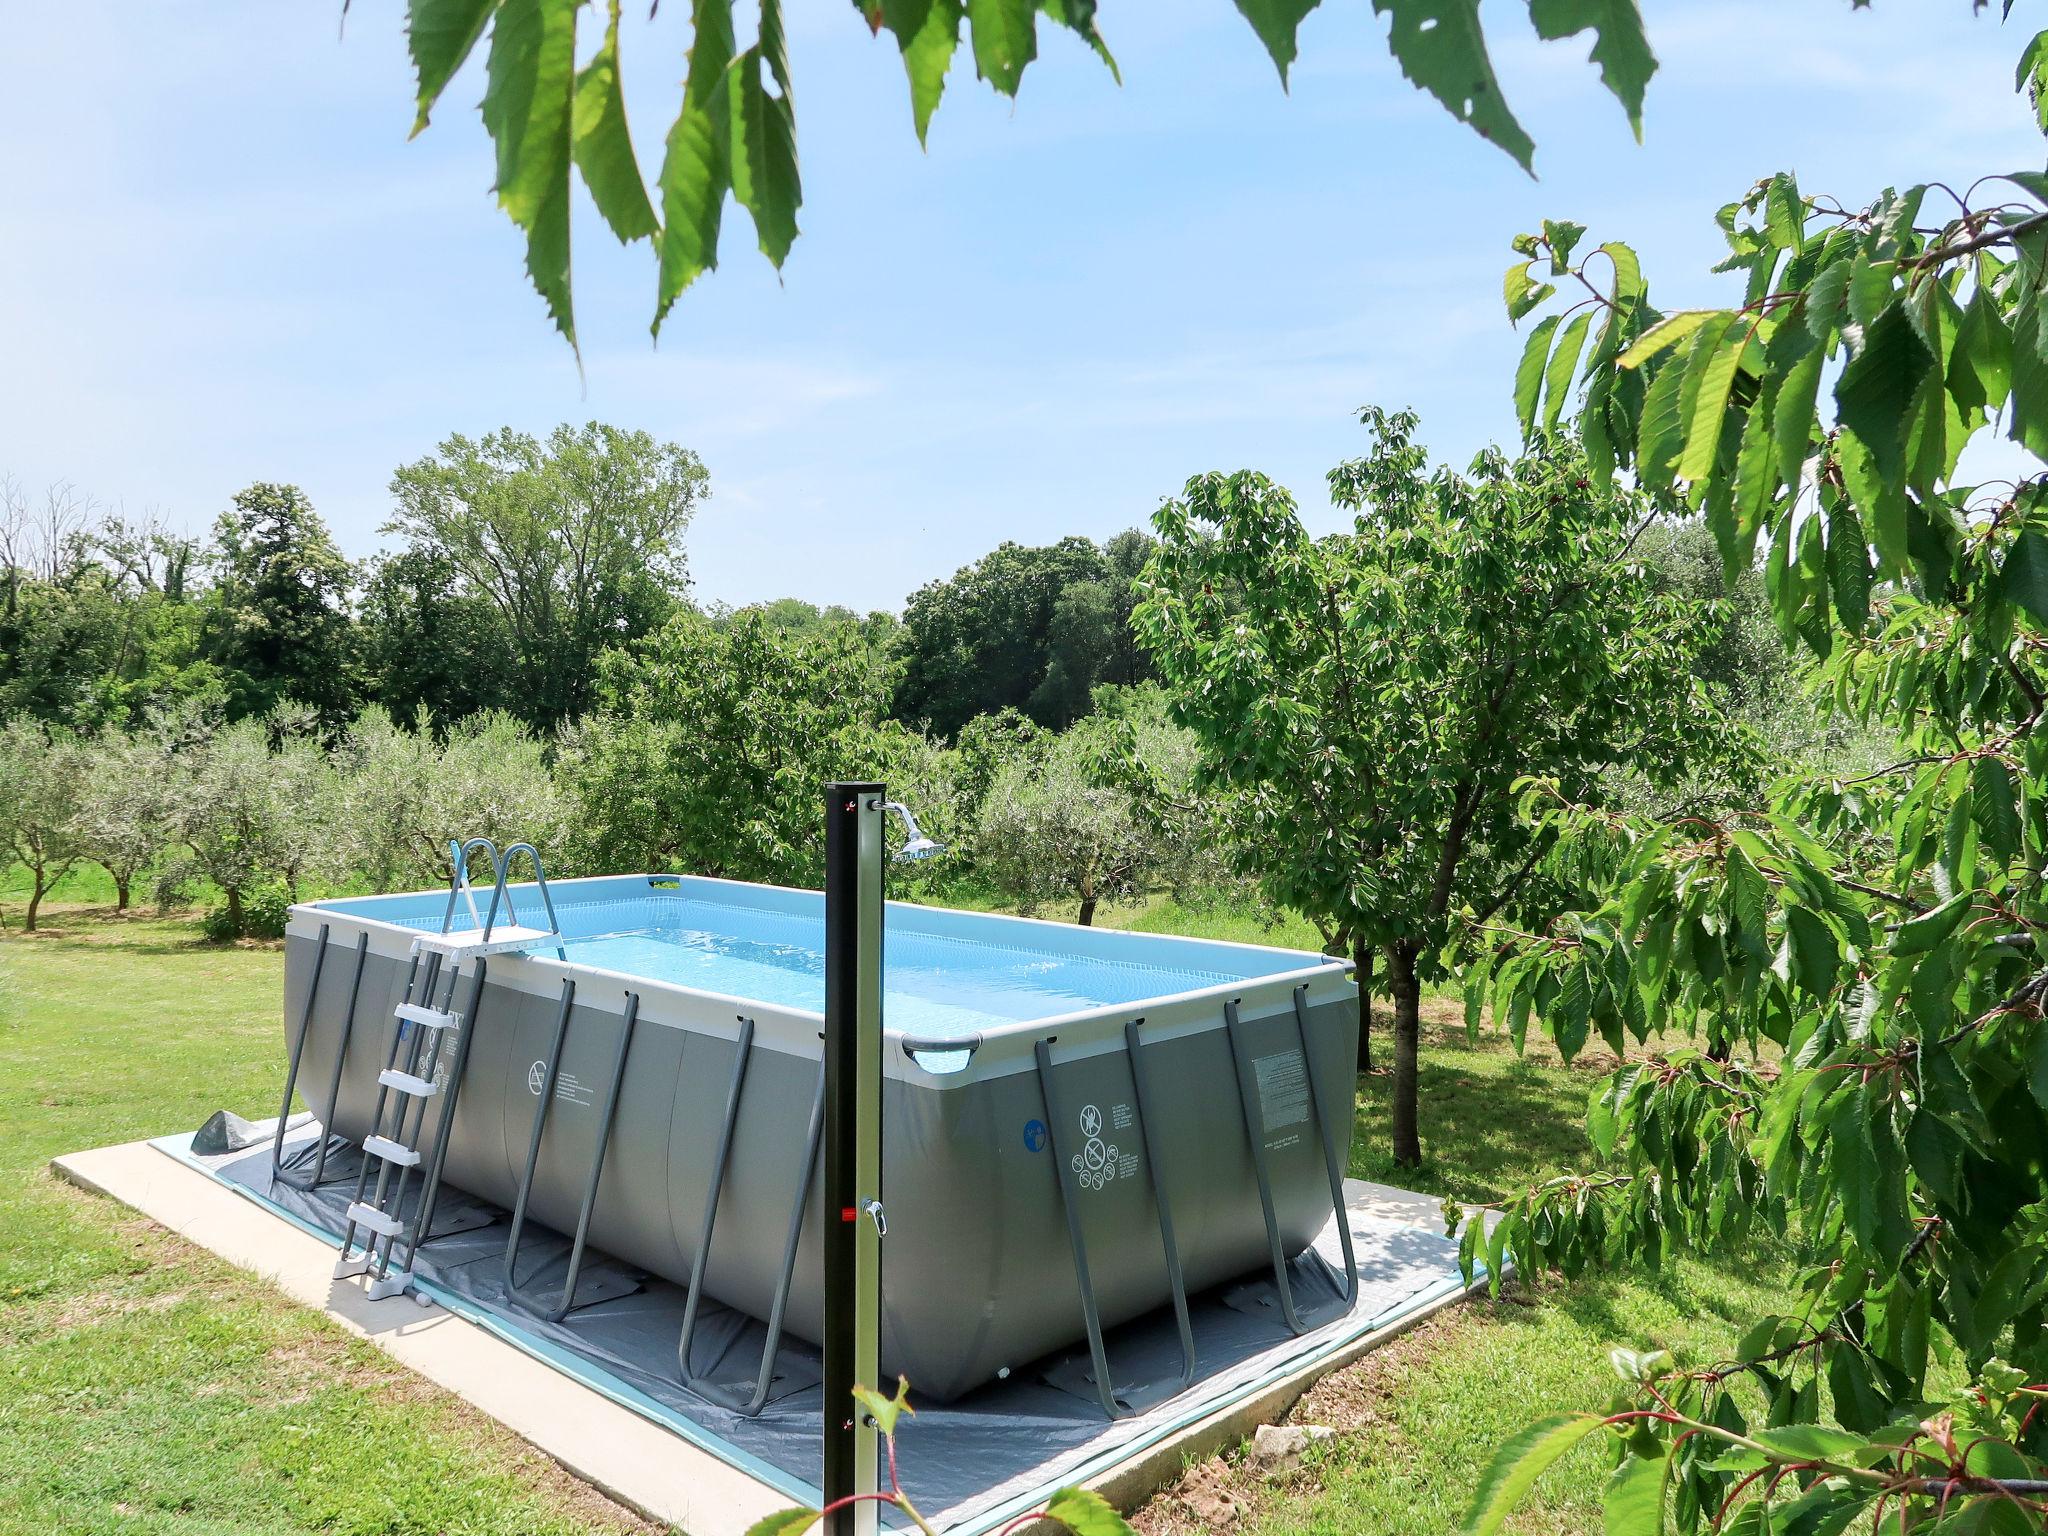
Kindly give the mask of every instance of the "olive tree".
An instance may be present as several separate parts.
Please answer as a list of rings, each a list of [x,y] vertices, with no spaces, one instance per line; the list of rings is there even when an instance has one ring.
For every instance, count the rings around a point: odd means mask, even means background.
[[[1698,629],[1696,605],[1654,589],[1631,559],[1630,538],[1651,516],[1638,499],[1591,483],[1581,455],[1563,443],[1540,443],[1519,461],[1488,451],[1463,475],[1430,469],[1411,414],[1365,410],[1373,451],[1330,472],[1331,498],[1355,514],[1349,530],[1312,538],[1285,490],[1255,472],[1200,475],[1154,516],[1161,544],[1146,574],[1136,620],[1167,684],[1175,715],[1201,742],[1200,783],[1231,797],[1240,853],[1274,902],[1304,912],[1352,949],[1365,996],[1375,955],[1385,956],[1394,1012],[1394,1157],[1411,1165],[1421,1158],[1417,1092],[1421,986],[1446,972],[1445,951],[1469,916],[1482,920],[1525,901],[1546,839],[1517,818],[1512,788],[1521,775],[1546,772],[1589,794],[1618,765],[1675,777],[1700,735],[1706,696],[1694,687],[1687,644]]]
[[[1101,782],[1092,771],[1082,726],[1048,740],[1042,750],[1015,757],[994,777],[982,808],[976,835],[977,868],[998,893],[1017,903],[1027,915],[1051,900],[1076,902],[1075,922],[1091,925],[1099,904],[1142,896],[1160,849],[1157,831],[1126,788]]]
[[[333,851],[327,830],[333,799],[332,770],[318,740],[302,728],[303,719],[288,714],[284,717],[246,718],[204,732],[182,744],[176,756],[174,826],[189,855],[188,869],[211,880],[223,892],[228,930],[246,932],[244,899],[252,889],[270,880],[282,883],[294,901],[306,874],[330,870]]]
[[[177,806],[173,765],[162,740],[152,732],[106,729],[81,744],[82,781],[78,790],[78,839],[86,856],[103,867],[115,883],[118,913],[129,911],[134,883],[165,850],[173,837]]]
[[[31,889],[23,927],[35,931],[41,907],[50,889],[88,854],[79,824],[84,758],[75,739],[35,721],[18,717],[0,727],[0,846],[31,873]]]
[[[514,717],[494,710],[456,720],[438,737],[424,716],[409,729],[396,723],[387,711],[375,706],[357,717],[335,756],[338,784],[333,833],[339,857],[378,891],[420,888],[444,882],[449,874],[451,840],[486,835],[502,846],[526,840],[551,855],[559,849],[568,823],[564,798],[546,760],[544,743]]]

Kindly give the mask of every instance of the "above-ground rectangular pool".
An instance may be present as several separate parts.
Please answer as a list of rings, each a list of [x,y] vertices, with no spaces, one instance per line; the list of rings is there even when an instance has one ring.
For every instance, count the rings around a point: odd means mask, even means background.
[[[891,903],[884,921],[883,1369],[944,1400],[1081,1339],[1091,1305],[1104,1328],[1303,1251],[1332,1215],[1332,1174],[1349,1156],[1357,1025],[1356,991],[1341,960],[1288,950],[1103,930]],[[818,1126],[822,1099],[823,905],[820,893],[698,878],[632,876],[550,882],[561,936],[465,963],[434,998],[462,1018],[422,1067],[455,1102],[445,1153],[448,1184],[569,1232],[586,1213],[592,1247],[816,1343],[822,1332]],[[396,1013],[420,964],[414,941],[440,932],[450,896],[444,891],[297,905],[289,926],[285,1027],[302,1095],[331,1132],[360,1142],[398,1047]],[[512,886],[520,922],[541,925],[535,887]],[[424,1116],[420,1151],[433,1162],[437,1118]],[[690,1384],[748,1398],[741,1380]]]

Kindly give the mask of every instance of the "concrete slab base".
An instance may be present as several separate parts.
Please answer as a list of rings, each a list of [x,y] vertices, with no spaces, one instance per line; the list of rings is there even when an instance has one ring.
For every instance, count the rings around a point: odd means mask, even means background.
[[[79,1187],[116,1200],[272,1284],[493,1417],[615,1501],[693,1536],[738,1536],[764,1515],[789,1506],[788,1496],[563,1373],[473,1322],[405,1296],[369,1302],[358,1285],[333,1279],[334,1248],[214,1179],[140,1141],[58,1157],[52,1171]],[[1377,1329],[1102,1469],[1088,1481],[1120,1508],[1131,1509],[1178,1476],[1183,1468],[1276,1419],[1315,1382],[1463,1297],[1451,1291]],[[1440,1202],[1426,1195],[1353,1180],[1345,1185],[1349,1212],[1441,1233]]]

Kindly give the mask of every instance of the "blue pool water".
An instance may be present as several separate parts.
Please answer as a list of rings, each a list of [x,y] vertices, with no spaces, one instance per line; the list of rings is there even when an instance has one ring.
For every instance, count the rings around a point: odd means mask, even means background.
[[[917,1038],[959,1037],[995,1025],[1133,1004],[1297,969],[1322,957],[1138,934],[1083,930],[981,914],[891,904],[886,914],[884,1012],[888,1028]],[[823,1012],[823,901],[816,893],[685,878],[637,876],[567,883],[554,894],[564,959],[577,964],[775,1006]],[[423,931],[439,931],[448,906],[445,893],[428,892],[321,902],[319,907]],[[546,927],[533,887],[514,887],[517,907],[497,920]],[[452,926],[480,925],[484,916],[458,908]],[[541,941],[532,951],[550,958],[557,945]]]
[[[1158,966],[920,933],[891,922],[884,945],[884,1018],[888,1027],[922,1039],[964,1035],[993,1023],[1039,1019],[1097,1006],[1133,1003],[1234,980],[1228,973]],[[824,1006],[823,921],[735,906],[705,913],[706,903],[680,902],[655,925],[567,940],[569,961],[780,1006],[821,1012]]]

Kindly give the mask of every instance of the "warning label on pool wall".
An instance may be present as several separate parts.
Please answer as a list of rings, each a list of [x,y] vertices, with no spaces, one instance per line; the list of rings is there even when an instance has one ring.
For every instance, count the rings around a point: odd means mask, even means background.
[[[1298,1135],[1277,1136],[1290,1127],[1305,1125],[1310,1117],[1308,1083],[1302,1055],[1293,1051],[1283,1051],[1254,1058],[1253,1064],[1257,1085],[1261,1116],[1269,1150],[1292,1144],[1300,1139]]]
[[[1083,1189],[1101,1190],[1117,1179],[1135,1177],[1139,1161],[1135,1151],[1122,1149],[1105,1134],[1114,1129],[1128,1127],[1135,1121],[1129,1104],[1112,1105],[1107,1123],[1098,1105],[1088,1104],[1079,1112],[1078,1120],[1083,1142],[1081,1150],[1072,1154],[1069,1160],[1070,1168]]]

